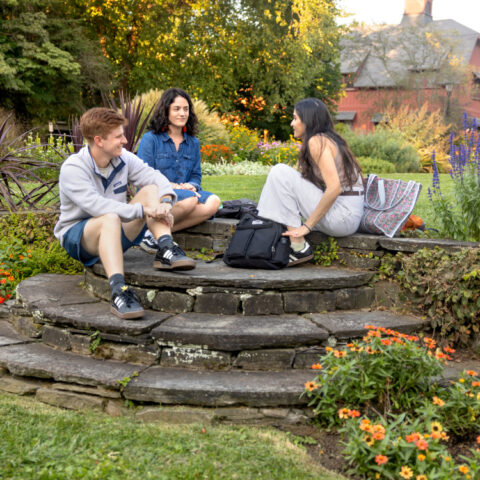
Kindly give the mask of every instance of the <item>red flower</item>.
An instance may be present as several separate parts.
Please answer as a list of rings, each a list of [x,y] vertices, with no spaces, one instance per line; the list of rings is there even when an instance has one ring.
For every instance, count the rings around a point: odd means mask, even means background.
[[[388,462],[388,457],[384,455],[380,455],[380,454],[375,457],[375,461],[379,466],[384,464]]]

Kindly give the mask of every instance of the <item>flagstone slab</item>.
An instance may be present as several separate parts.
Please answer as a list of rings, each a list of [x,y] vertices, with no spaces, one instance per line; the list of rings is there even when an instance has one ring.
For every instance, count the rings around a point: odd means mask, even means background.
[[[105,361],[76,354],[59,351],[40,344],[29,344],[5,346],[0,348],[0,366],[6,368],[14,375],[47,379],[51,378],[58,382],[76,383],[83,385],[100,385],[119,389],[119,381],[132,376],[143,368],[136,365],[114,361]]]
[[[228,315],[218,315],[195,313],[177,314],[170,318],[150,332],[160,345],[196,345],[206,349],[228,351],[251,350],[264,348],[287,347],[316,344],[320,343],[328,338],[328,332],[307,319],[296,315],[254,316]]]
[[[458,251],[464,248],[478,248],[480,244],[477,242],[466,242],[454,240],[442,239],[403,238],[390,238],[381,236],[379,242],[380,246],[385,249],[389,250],[413,253],[423,248],[429,248],[433,249],[437,246],[448,251]]]
[[[98,303],[99,299],[89,294],[80,287],[84,281],[84,275],[39,274],[22,281],[17,288],[17,300],[21,301],[28,300],[29,308],[41,308],[45,305],[54,303],[59,306],[63,306],[94,303]]]
[[[220,259],[210,263],[198,260],[196,269],[184,272],[157,271],[152,268],[153,257],[139,249],[131,249],[125,253],[125,277],[128,284],[141,286],[153,287],[193,288],[207,286],[231,287],[270,289],[276,290],[325,289],[332,290],[342,288],[361,286],[369,282],[373,276],[372,272],[333,268],[325,268],[310,264],[305,264],[294,268],[278,270],[244,269],[232,268],[226,265]],[[106,277],[105,272],[100,262],[91,267],[94,273]]]
[[[318,326],[325,329],[332,335],[339,339],[344,339],[363,336],[366,331],[364,326],[369,325],[388,328],[405,333],[411,333],[421,329],[429,324],[428,320],[418,317],[405,315],[401,315],[386,311],[353,311],[343,312],[339,311],[322,314],[311,314],[307,316]]]
[[[84,331],[93,331],[130,336],[140,335],[148,332],[172,314],[151,311],[147,311],[143,318],[136,320],[123,320],[111,313],[109,303],[101,302],[79,286],[79,277],[73,280],[67,275],[58,275],[42,274],[26,279],[20,283],[17,290],[21,301],[37,320],[65,326],[71,326]]]
[[[208,406],[228,406],[232,405],[261,406],[299,405],[307,403],[307,399],[300,396],[304,390],[304,384],[313,378],[312,372],[296,370],[283,372],[199,371],[163,368],[158,365],[147,369],[131,380],[125,388],[123,394],[129,400],[154,402],[165,404],[178,404]]]
[[[4,320],[0,322],[0,346],[10,345],[28,342],[32,340],[28,338],[16,332],[16,331],[11,324]]]

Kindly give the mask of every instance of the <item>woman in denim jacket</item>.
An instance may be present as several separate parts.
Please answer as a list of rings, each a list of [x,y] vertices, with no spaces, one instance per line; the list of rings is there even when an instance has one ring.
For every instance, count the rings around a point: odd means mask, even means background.
[[[192,101],[186,92],[178,88],[170,88],[163,93],[154,113],[149,125],[149,131],[142,137],[137,155],[145,162],[153,168],[158,170],[169,179],[177,196],[177,201],[171,211],[175,219],[173,231],[181,230],[201,223],[215,214],[219,207],[220,201],[219,197],[211,193],[201,189],[201,174],[200,142],[195,136],[198,129],[198,121],[193,109]],[[140,246],[147,251],[156,251],[155,239],[147,234]]]

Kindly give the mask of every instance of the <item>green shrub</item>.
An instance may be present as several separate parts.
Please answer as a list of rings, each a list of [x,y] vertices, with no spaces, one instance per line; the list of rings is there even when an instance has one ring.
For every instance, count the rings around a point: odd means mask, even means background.
[[[414,147],[407,144],[395,133],[383,129],[379,129],[370,134],[357,133],[346,129],[344,137],[354,154],[358,157],[370,157],[384,160],[394,164],[396,172],[400,173],[409,172],[420,172],[420,161],[419,156]]]
[[[472,337],[480,335],[480,248],[469,248],[454,252],[449,252],[437,247],[433,249],[423,249],[409,255],[400,253],[393,257],[383,257],[381,270],[385,276],[392,277],[397,280],[405,291],[409,293],[418,304],[418,308],[430,318],[431,325],[442,337],[447,338],[455,342],[460,341],[466,344],[470,342]]]
[[[239,157],[241,161],[255,161],[259,160],[260,152],[257,147],[260,141],[258,134],[254,131],[244,126],[234,126],[230,128],[230,145],[234,153]]]
[[[309,406],[313,407],[313,411],[320,423],[331,425],[339,421],[338,411],[342,408],[372,408],[374,412],[382,412],[384,415],[420,406],[421,397],[431,391],[431,379],[443,371],[443,355],[432,355],[430,349],[421,348],[419,337],[404,334],[380,327],[367,326],[368,334],[360,341],[354,341],[343,348],[326,347],[327,354],[320,359],[320,364],[311,366],[320,371],[313,381],[306,384],[306,393],[310,398]]]
[[[362,173],[365,175],[372,173],[378,174],[391,173],[395,173],[395,166],[390,162],[376,158],[368,157],[359,157],[357,158],[362,168]]]
[[[24,214],[11,214],[0,217],[0,230],[3,234],[0,243],[0,272],[4,272],[0,276],[6,278],[9,282],[0,282],[4,288],[8,286],[8,292],[0,290],[0,296],[12,295],[16,286],[21,280],[40,273],[57,273],[76,274],[83,271],[83,267],[80,262],[73,260],[61,246],[53,235],[53,229],[58,215],[54,212],[37,212]]]

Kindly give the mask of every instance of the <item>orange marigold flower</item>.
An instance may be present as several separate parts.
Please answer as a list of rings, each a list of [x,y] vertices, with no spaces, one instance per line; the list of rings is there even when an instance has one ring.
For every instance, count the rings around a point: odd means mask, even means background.
[[[345,351],[337,350],[334,351],[334,356],[337,358],[341,358],[346,356],[348,354]]]
[[[348,343],[347,342],[346,347],[350,348],[354,347],[354,343]]]
[[[461,473],[466,475],[469,471],[469,467],[466,465],[460,465],[458,468]]]
[[[447,353],[455,353],[455,349],[451,348],[447,346],[446,346],[442,349]]]
[[[378,331],[374,330],[370,330],[367,335],[370,337],[381,337],[381,333]]]
[[[445,404],[445,402],[440,398],[436,396],[434,396],[433,399],[433,404],[439,406],[444,406]]]
[[[317,370],[321,370],[323,368],[321,364],[317,363],[315,364],[313,364],[311,368]]]
[[[333,348],[328,346],[325,348],[326,352],[330,352],[334,349]]]
[[[375,457],[375,461],[379,466],[387,463],[388,461],[388,457],[384,455],[380,455],[380,454]]]
[[[5,278],[1,278],[3,279],[0,279],[0,284],[5,284],[7,280]]]
[[[392,343],[393,342],[389,339],[381,339],[381,343],[386,346],[390,346]]]
[[[424,461],[426,457],[424,454],[419,454],[417,457],[419,461]]]
[[[418,475],[416,476],[416,480],[428,480],[427,476],[423,474]]]
[[[418,449],[423,451],[428,449],[429,444],[428,443],[425,439],[419,439],[419,440],[415,442],[415,446],[416,445]]]
[[[439,432],[432,432],[431,437],[431,438],[436,440],[441,438],[441,433]]]
[[[415,432],[411,434],[405,436],[407,442],[410,443],[416,442],[422,438],[422,436],[417,432]]]
[[[3,304],[5,300],[6,299],[0,296],[0,304]]]
[[[13,276],[9,276],[8,279],[10,281],[14,281],[15,280]]]
[[[365,350],[367,353],[371,355],[371,354],[375,354],[375,350],[372,347],[368,346],[367,346]]]
[[[369,419],[362,419],[359,426],[360,430],[364,431],[369,432],[372,430],[372,427]]]
[[[407,466],[402,466],[400,471],[399,474],[402,478],[406,479],[410,479],[413,475],[413,472],[411,468]]]
[[[364,328],[370,330],[375,330],[379,328],[372,325],[365,325]]]
[[[360,416],[361,415],[360,411],[356,410],[349,410],[349,415],[351,418],[355,418]]]
[[[25,258],[23,255],[19,255],[19,259],[22,260]]]
[[[476,441],[479,445],[480,443],[480,437],[479,435],[476,439]]]
[[[305,389],[310,392],[318,388],[318,384],[312,381],[310,381],[305,383]]]
[[[480,382],[478,381],[473,381],[472,384],[473,387],[480,387]]]
[[[441,439],[446,441],[449,440],[449,436],[445,433],[447,432],[442,431],[441,434]]]
[[[473,370],[467,370],[464,372],[468,375],[473,376],[478,376],[478,372],[477,372]]]

